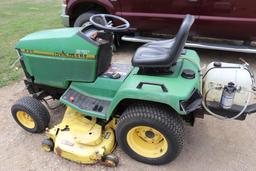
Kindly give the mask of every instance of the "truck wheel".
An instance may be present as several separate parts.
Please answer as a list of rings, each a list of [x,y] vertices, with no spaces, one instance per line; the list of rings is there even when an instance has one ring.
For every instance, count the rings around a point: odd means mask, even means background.
[[[165,164],[171,162],[178,156],[182,149],[184,140],[184,130],[182,121],[180,117],[163,106],[154,104],[149,104],[142,103],[134,105],[128,107],[121,116],[117,125],[116,129],[117,141],[122,150],[135,160],[145,163],[155,165]]]
[[[80,27],[87,23],[89,23],[89,20],[91,16],[98,13],[98,12],[93,11],[89,11],[87,12],[82,14],[75,20],[74,27]]]
[[[29,96],[25,96],[17,101],[12,107],[11,109],[12,115],[15,121],[24,129],[29,132],[34,133],[39,133],[43,132],[48,125],[49,124],[50,116],[48,111],[44,105],[39,101]]]

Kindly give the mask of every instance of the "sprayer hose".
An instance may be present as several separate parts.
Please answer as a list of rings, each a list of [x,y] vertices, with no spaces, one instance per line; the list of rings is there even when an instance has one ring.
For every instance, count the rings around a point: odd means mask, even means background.
[[[210,91],[213,91],[211,90],[216,89],[216,87],[213,87],[209,89],[206,93],[204,97],[204,99],[202,103],[202,104],[206,111],[215,117],[219,119],[224,120],[231,119],[229,120],[234,119],[235,119],[241,116],[244,112],[248,106],[250,102],[251,97],[251,93],[249,90],[248,93],[247,99],[245,105],[241,111],[236,115],[233,117],[229,118],[223,117],[213,112],[207,107],[206,102],[207,97]]]

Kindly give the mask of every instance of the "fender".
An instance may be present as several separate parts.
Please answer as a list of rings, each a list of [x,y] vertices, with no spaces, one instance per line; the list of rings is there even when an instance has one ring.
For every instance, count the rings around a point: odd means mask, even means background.
[[[107,10],[107,12],[111,14],[115,14],[115,9],[113,4],[108,0],[70,0],[67,5],[67,14],[71,14],[75,8],[76,8],[78,4],[79,5],[83,3],[91,3],[96,4],[103,7]]]
[[[114,114],[115,108],[119,105],[121,101],[128,99],[141,100],[156,102],[168,105],[178,113],[182,115],[188,114],[182,110],[180,104],[181,101],[185,101],[189,99],[195,90],[199,90],[197,91],[200,92],[200,72],[198,71],[200,67],[199,63],[200,61],[197,55],[194,51],[189,50],[187,56],[192,61],[185,60],[181,60],[178,62],[173,70],[176,71],[170,75],[149,76],[151,75],[138,75],[139,68],[135,67],[119,89],[112,101],[108,111],[107,120]],[[189,69],[193,70],[196,74],[194,79],[186,79],[181,76],[183,69]],[[142,83],[146,84],[138,85]]]

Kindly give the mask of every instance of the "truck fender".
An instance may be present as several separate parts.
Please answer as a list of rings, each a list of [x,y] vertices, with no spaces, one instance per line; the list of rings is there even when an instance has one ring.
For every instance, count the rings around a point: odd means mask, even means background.
[[[106,12],[113,14],[115,10],[114,11],[114,7],[110,1],[106,0],[78,0],[80,1],[76,0],[71,0],[68,2],[67,9],[68,9],[67,14],[69,14],[70,15],[77,6],[82,4],[85,3],[90,3],[95,4],[104,8],[108,11]]]

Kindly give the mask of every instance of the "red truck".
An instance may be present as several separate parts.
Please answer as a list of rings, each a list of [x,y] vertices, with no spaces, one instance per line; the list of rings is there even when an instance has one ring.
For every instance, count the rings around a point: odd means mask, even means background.
[[[196,17],[196,21],[191,31],[190,39],[186,44],[186,46],[191,47],[222,50],[242,52],[252,53],[256,53],[256,0],[156,0],[74,0],[63,0],[61,17],[65,26],[81,26],[88,21],[90,16],[96,13],[107,13],[124,17],[129,21],[131,25],[130,34],[124,35],[122,36],[122,40],[135,42],[146,42],[157,39],[170,36],[175,34],[185,14],[191,14]]]

